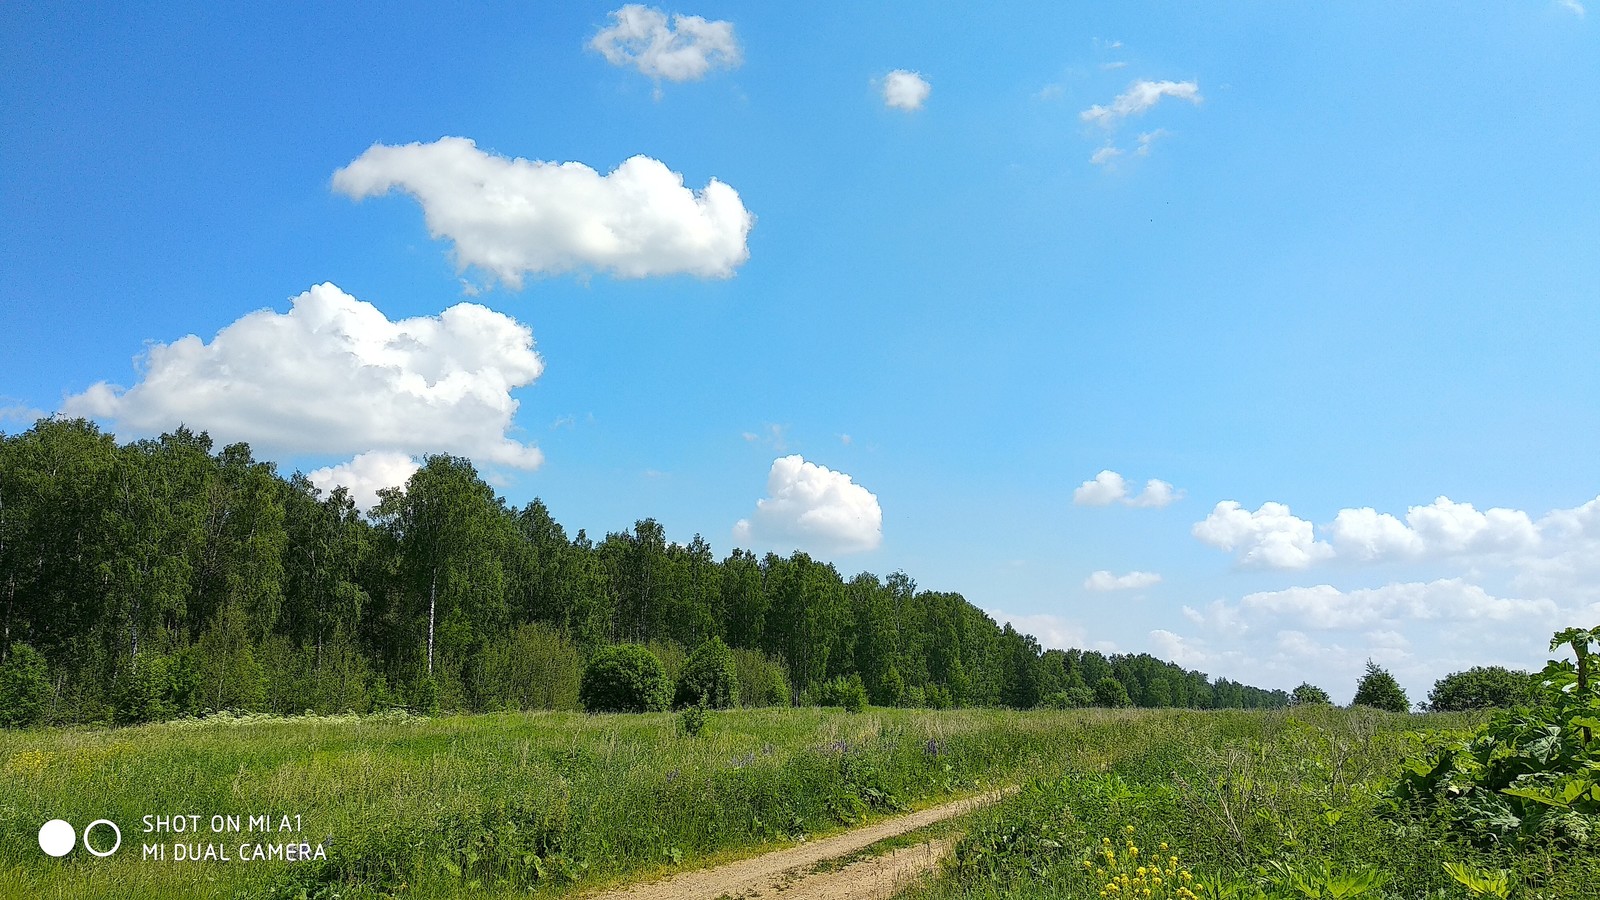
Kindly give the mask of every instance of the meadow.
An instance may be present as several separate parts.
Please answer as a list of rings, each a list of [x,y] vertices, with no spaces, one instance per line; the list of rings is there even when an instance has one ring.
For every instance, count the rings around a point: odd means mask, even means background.
[[[714,712],[698,735],[687,734],[675,714],[508,713],[432,718],[404,714],[285,718],[228,715],[125,728],[34,729],[0,734],[0,897],[59,898],[189,897],[306,898],[561,896],[653,873],[739,856],[995,786],[1020,784],[1020,792],[962,822],[965,835],[936,879],[909,892],[916,899],[1145,896],[1288,897],[1462,898],[1475,893],[1456,872],[1508,879],[1514,897],[1583,897],[1600,878],[1594,844],[1487,847],[1455,832],[1444,816],[1395,801],[1393,787],[1406,762],[1483,724],[1482,714],[1409,715],[1318,706],[1269,711],[1091,710],[1048,711],[771,708]],[[179,862],[141,859],[143,842],[251,842],[285,837],[210,833],[211,814],[300,816],[301,830],[287,837],[324,847],[326,859],[300,862]],[[82,825],[103,817],[120,825],[125,845],[111,857],[46,858],[33,838],[51,817]],[[144,815],[202,815],[200,835],[144,835]],[[1106,890],[1123,871],[1143,885]],[[1150,872],[1170,869],[1173,877],[1153,886]],[[1162,867],[1135,874],[1153,856]]]

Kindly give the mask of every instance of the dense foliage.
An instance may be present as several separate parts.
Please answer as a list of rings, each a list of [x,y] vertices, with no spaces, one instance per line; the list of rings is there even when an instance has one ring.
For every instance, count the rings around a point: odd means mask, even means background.
[[[209,436],[184,429],[122,446],[84,420],[42,420],[22,434],[0,436],[0,665],[23,652],[15,670],[31,688],[48,682],[48,702],[6,714],[19,722],[141,722],[225,709],[291,713],[414,709],[575,708],[582,665],[602,646],[625,642],[647,643],[676,678],[686,649],[717,638],[733,650],[741,704],[792,703],[835,678],[857,676],[873,704],[935,707],[993,705],[1032,708],[1055,696],[1070,705],[1092,705],[1095,686],[1112,677],[1136,706],[1281,707],[1288,696],[1185,670],[1149,656],[1042,649],[1033,637],[999,625],[957,593],[922,590],[905,574],[845,576],[804,553],[758,556],[738,548],[719,561],[700,536],[680,545],[648,518],[595,542],[583,530],[570,537],[540,501],[509,509],[464,458],[435,456],[370,511],[359,510],[343,488],[324,494],[299,473],[285,480],[241,443],[214,450]],[[18,646],[26,644],[43,657],[42,673]]]
[[[1369,659],[1366,665],[1365,673],[1358,683],[1357,689],[1352,702],[1354,706],[1367,706],[1391,712],[1408,712],[1410,705],[1407,696],[1392,674]]]
[[[1574,649],[1578,662],[1551,661],[1537,677],[1539,689],[1531,704],[1497,712],[1485,727],[1469,738],[1444,742],[1410,759],[1391,793],[1400,806],[1436,809],[1463,835],[1482,846],[1600,848],[1600,742],[1594,733],[1600,729],[1600,684],[1595,683],[1589,644],[1600,641],[1600,628],[1563,630],[1551,641],[1551,650],[1567,645]]]
[[[580,701],[588,712],[653,712],[668,709],[672,696],[670,683],[659,658],[646,647],[636,644],[619,644],[599,649],[589,661],[584,670],[580,687]]]
[[[713,636],[698,647],[688,658],[678,677],[673,702],[675,706],[700,706],[712,709],[726,709],[738,704],[739,688],[733,653],[719,637]]]
[[[1438,680],[1429,695],[1428,708],[1434,711],[1457,711],[1504,708],[1532,702],[1537,694],[1537,683],[1527,672],[1512,670],[1498,666],[1479,666],[1460,672],[1453,673]]]
[[[1301,706],[1311,704],[1331,704],[1331,698],[1327,692],[1319,687],[1304,682],[1292,691],[1290,695],[1290,706]]]

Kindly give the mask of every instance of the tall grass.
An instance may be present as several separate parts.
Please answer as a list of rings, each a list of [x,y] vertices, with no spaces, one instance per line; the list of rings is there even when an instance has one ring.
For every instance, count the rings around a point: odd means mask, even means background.
[[[0,734],[0,897],[354,897],[553,893],[762,843],[792,840],[1001,780],[1053,756],[1058,722],[997,711],[874,710],[857,716],[834,710],[774,708],[715,713],[699,737],[682,735],[672,714],[595,716],[558,712],[425,719],[406,716],[273,718],[221,717],[113,730],[84,728]],[[175,836],[141,834],[142,815],[299,814],[309,843],[328,841],[328,860],[318,863],[162,863],[140,860],[141,841],[171,843]],[[125,847],[114,857],[99,860],[79,851],[60,861],[43,856],[33,838],[41,822],[60,817],[78,826],[103,817],[121,826]],[[236,844],[253,836],[202,834],[193,840]]]

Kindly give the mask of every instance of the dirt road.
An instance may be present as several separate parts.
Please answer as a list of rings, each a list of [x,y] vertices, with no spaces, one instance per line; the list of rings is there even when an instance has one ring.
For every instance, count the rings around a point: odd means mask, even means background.
[[[958,816],[1009,793],[1009,789],[938,806],[880,822],[834,836],[708,869],[684,872],[659,881],[631,885],[585,896],[582,900],[716,900],[722,898],[780,897],[784,900],[883,900],[918,876],[933,869],[952,844],[952,840],[933,840],[850,862],[830,871],[811,871],[820,863],[847,857],[879,841]]]

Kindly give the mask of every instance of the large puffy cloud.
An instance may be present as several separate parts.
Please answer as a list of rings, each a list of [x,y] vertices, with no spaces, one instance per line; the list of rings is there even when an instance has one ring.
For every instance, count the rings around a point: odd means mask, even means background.
[[[917,72],[897,69],[889,73],[883,80],[882,91],[884,102],[889,107],[912,111],[920,109],[931,92],[931,85]]]
[[[1185,492],[1165,481],[1153,478],[1147,480],[1143,491],[1137,495],[1130,494],[1127,483],[1122,475],[1112,470],[1102,470],[1095,478],[1084,482],[1074,491],[1074,504],[1089,506],[1107,506],[1118,502],[1135,507],[1164,507],[1183,497]]]
[[[754,515],[737,523],[734,528],[734,539],[744,543],[757,542],[769,545],[788,545],[830,553],[849,553],[875,549],[881,542],[882,515],[877,497],[865,488],[853,482],[850,476],[807,461],[797,454],[776,459],[770,469],[767,488],[769,496],[758,501]]]
[[[554,163],[507,158],[482,151],[468,138],[446,137],[429,144],[375,145],[333,175],[332,188],[357,200],[401,189],[420,203],[431,235],[452,241],[457,265],[478,267],[517,289],[525,276],[594,269],[628,279],[675,274],[728,278],[749,257],[746,238],[755,221],[733,188],[713,178],[698,192],[685,187],[683,177],[655,159],[635,155],[606,176],[578,162]]]
[[[220,330],[209,343],[194,335],[147,347],[142,380],[127,390],[102,382],[64,402],[63,412],[113,421],[118,429],[151,435],[183,423],[207,431],[222,442],[249,441],[255,448],[273,454],[353,454],[376,450],[408,454],[451,452],[507,467],[533,470],[543,461],[539,449],[508,437],[518,404],[510,392],[535,381],[544,369],[529,328],[510,317],[475,304],[461,303],[435,316],[390,321],[381,311],[329,284],[321,284],[294,298],[286,314],[267,309],[251,313]]]
[[[600,53],[613,65],[634,68],[652,78],[678,82],[698,80],[714,68],[735,68],[741,63],[741,54],[732,23],[727,21],[709,21],[699,16],[672,15],[670,25],[667,15],[660,10],[639,4],[628,4],[609,14],[614,24],[600,30],[589,43],[590,48]]]
[[[1206,518],[1193,526],[1192,533],[1197,539],[1225,551],[1236,552],[1242,566],[1287,569],[1303,568],[1314,562],[1332,557],[1334,550],[1328,543],[1315,540],[1312,522],[1294,516],[1287,505],[1266,501],[1255,512],[1245,511],[1237,501],[1220,501]]]
[[[1124,575],[1118,576],[1107,570],[1096,570],[1084,582],[1084,589],[1100,592],[1139,589],[1161,583],[1162,577],[1156,573],[1134,571]]]
[[[1470,503],[1461,503],[1442,496],[1427,506],[1412,506],[1403,518],[1368,507],[1340,509],[1333,521],[1320,529],[1325,540],[1316,540],[1311,522],[1292,516],[1287,505],[1268,502],[1252,514],[1233,501],[1220,502],[1207,518],[1193,527],[1193,536],[1222,550],[1239,551],[1241,564],[1270,568],[1292,569],[1335,558],[1348,562],[1361,563],[1466,557],[1522,565],[1561,554],[1562,548],[1589,533],[1578,510],[1557,510],[1535,523],[1525,511],[1501,508],[1479,511]]]
[[[1165,96],[1198,104],[1203,100],[1196,82],[1190,81],[1181,82],[1141,80],[1134,83],[1123,93],[1114,98],[1109,105],[1094,105],[1080,113],[1080,118],[1084,121],[1110,127],[1127,117],[1142,114],[1159,103]]]
[[[307,478],[317,487],[328,492],[339,486],[346,487],[358,510],[367,511],[378,503],[378,492],[386,488],[402,487],[420,467],[413,457],[406,453],[387,451],[372,451],[356,455],[351,461],[334,466],[320,468],[307,473]]]
[[[1409,509],[1404,524],[1395,516],[1368,508],[1342,509],[1326,530],[1340,556],[1363,561],[1470,553],[1511,553],[1534,549],[1540,541],[1539,531],[1526,512],[1495,507],[1480,513],[1471,503],[1458,503],[1442,496],[1427,506],[1414,506]]]

